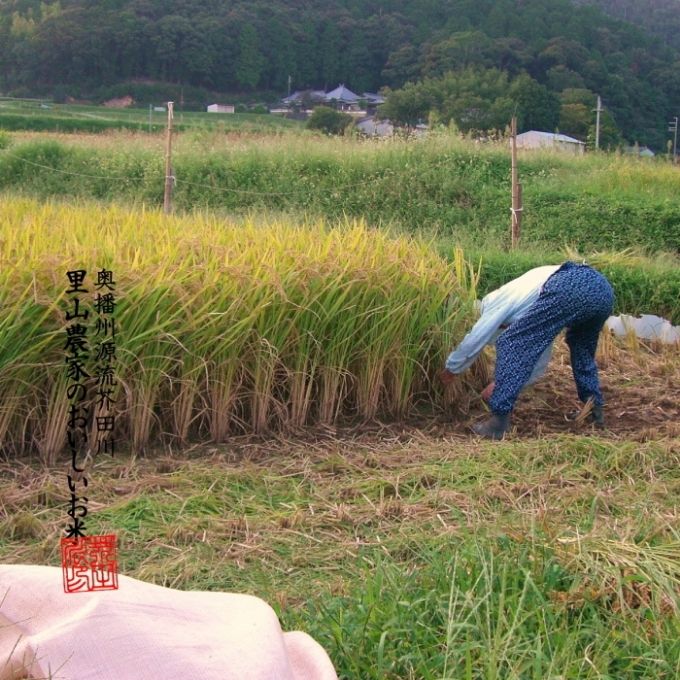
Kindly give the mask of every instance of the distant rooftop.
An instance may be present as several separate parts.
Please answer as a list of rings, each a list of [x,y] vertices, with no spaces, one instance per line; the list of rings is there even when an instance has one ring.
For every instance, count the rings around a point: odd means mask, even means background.
[[[538,136],[547,140],[560,142],[580,144],[584,144],[584,143],[574,138],[559,133],[555,133],[531,130],[517,135],[518,138],[529,135]]]
[[[304,90],[302,91],[296,91],[290,95],[281,100],[285,103],[291,103],[301,101],[307,96],[311,99],[322,100],[326,97],[324,90]]]
[[[381,104],[385,102],[384,98],[376,93],[364,92],[361,99],[365,99],[368,103],[373,104]]]
[[[327,93],[322,90],[308,90],[296,91],[281,100],[283,104],[301,103],[304,99],[309,99],[313,101],[336,102],[347,105],[356,104],[363,100],[370,105],[376,105],[383,104],[385,100],[382,96],[376,93],[366,92],[360,95],[356,94],[343,84],[340,85]]]
[[[358,102],[361,97],[350,90],[342,84],[325,95],[326,101],[332,101],[334,100],[346,103],[353,103]]]

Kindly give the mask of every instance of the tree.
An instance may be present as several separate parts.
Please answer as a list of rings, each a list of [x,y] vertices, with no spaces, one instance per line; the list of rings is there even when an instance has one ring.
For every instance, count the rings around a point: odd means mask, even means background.
[[[468,31],[454,34],[445,40],[435,42],[428,47],[423,58],[421,72],[426,76],[440,76],[449,71],[460,70],[470,66],[490,65],[488,61],[488,54],[492,48],[492,43],[488,37],[479,31]]]
[[[595,108],[597,98],[595,93],[588,89],[584,88],[567,88],[560,93],[560,100],[562,104],[581,104],[588,108]]]
[[[549,69],[546,73],[545,81],[548,87],[555,92],[560,92],[566,89],[575,89],[584,87],[584,80],[580,74],[563,65],[557,65]]]
[[[560,95],[561,106],[560,107],[559,128],[561,132],[571,135],[585,142],[594,117],[593,110],[596,104],[596,95],[588,89],[578,88],[569,88],[562,91]]]
[[[365,41],[360,38],[363,36],[355,36],[348,50],[347,57],[347,71],[352,74],[352,86],[357,93],[368,91],[372,84],[372,79],[370,70],[371,54]]]
[[[323,28],[320,41],[321,57],[321,75],[325,88],[335,87],[343,78],[343,45],[342,36],[334,21],[327,21]]]
[[[599,143],[599,149],[604,150],[612,150],[618,148],[624,142],[621,133],[611,115],[606,109],[601,114],[600,120]],[[590,127],[587,138],[587,147],[591,149],[595,148],[596,127],[594,122]]]
[[[322,131],[328,134],[343,135],[347,127],[353,122],[353,118],[348,114],[338,111],[329,107],[320,107],[315,108],[307,123],[307,128],[309,129]]]
[[[564,133],[571,135],[581,140],[586,140],[587,136],[592,123],[593,114],[591,109],[580,103],[569,103],[560,105],[559,130]]]
[[[300,89],[314,86],[319,79],[320,66],[318,54],[319,50],[317,28],[311,20],[308,19],[302,22],[301,26],[296,27],[294,44],[295,54],[295,61],[297,68],[297,77],[294,85],[296,89]]]
[[[509,87],[507,74],[497,69],[468,68],[458,72],[447,73],[441,80],[440,85],[430,84],[431,88],[441,87],[441,101],[439,110],[443,124],[453,120],[462,132],[487,130],[504,128],[511,117],[514,105],[509,96]]]
[[[386,83],[390,86],[395,87],[400,87],[405,83],[416,79],[420,72],[420,68],[418,64],[419,56],[418,50],[412,44],[407,44],[390,53],[386,64],[381,74]]]
[[[184,16],[171,14],[162,18],[155,26],[156,31],[152,40],[155,46],[157,58],[160,63],[160,77],[164,80],[172,80],[176,82],[181,79],[180,70],[184,42],[188,33],[192,31],[192,24]]]
[[[379,107],[379,113],[380,117],[387,119],[396,124],[413,127],[428,116],[435,103],[427,89],[423,84],[416,84],[408,82],[401,90],[387,90],[384,104]]]
[[[240,86],[250,90],[255,89],[260,81],[265,64],[265,60],[259,48],[259,41],[257,33],[252,24],[245,24],[240,31],[238,42],[238,53],[235,66],[235,72],[237,81]]]
[[[266,62],[264,82],[265,87],[276,89],[280,91],[286,91],[289,76],[297,81],[297,74],[294,42],[287,26],[279,16],[274,16],[266,25],[266,38],[263,47],[266,52]]]
[[[494,40],[488,49],[489,58],[491,64],[507,72],[510,76],[515,76],[522,72],[530,65],[532,58],[531,52],[525,42],[517,38],[509,37]]]
[[[578,70],[588,59],[589,53],[584,46],[573,40],[561,36],[552,39],[545,48],[538,54],[538,60],[543,64],[545,69],[559,65],[566,67],[573,70]]]
[[[553,131],[558,124],[560,111],[560,100],[544,86],[537,82],[526,73],[516,78],[510,86],[509,95],[517,106],[518,123],[521,130],[534,130]]]

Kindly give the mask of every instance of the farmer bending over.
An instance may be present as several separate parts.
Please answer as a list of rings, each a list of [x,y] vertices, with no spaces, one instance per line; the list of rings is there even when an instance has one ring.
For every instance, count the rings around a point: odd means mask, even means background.
[[[602,274],[584,264],[566,262],[562,265],[537,267],[485,296],[481,304],[481,317],[457,348],[447,358],[446,367],[440,376],[443,384],[451,384],[457,375],[467,369],[486,345],[496,341],[497,354],[494,381],[481,393],[491,408],[492,417],[472,427],[476,433],[486,438],[501,439],[510,426],[512,409],[521,390],[541,377],[547,367],[555,337],[566,327],[566,341],[569,346],[572,368],[579,399],[584,403],[590,398],[594,399],[590,418],[600,427],[604,426],[603,403],[595,357],[599,334],[613,307],[614,294],[608,281]]]

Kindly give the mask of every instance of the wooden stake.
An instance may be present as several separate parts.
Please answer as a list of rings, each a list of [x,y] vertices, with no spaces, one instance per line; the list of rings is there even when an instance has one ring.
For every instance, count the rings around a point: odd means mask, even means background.
[[[174,177],[172,171],[172,160],[171,156],[172,150],[172,140],[173,102],[167,102],[167,111],[168,115],[166,133],[165,175],[164,206],[164,213],[169,214],[172,210],[172,191],[174,184]]]
[[[517,247],[519,241],[521,224],[522,198],[522,188],[518,181],[517,156],[516,135],[517,137],[517,118],[513,116],[511,123],[511,176],[512,196],[511,219],[511,246],[513,249]]]

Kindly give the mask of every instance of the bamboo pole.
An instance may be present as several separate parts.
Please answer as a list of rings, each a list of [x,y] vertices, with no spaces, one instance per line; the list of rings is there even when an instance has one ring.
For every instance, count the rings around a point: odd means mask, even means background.
[[[172,140],[173,102],[168,102],[167,107],[168,119],[167,117],[166,140],[165,167],[164,213],[169,214],[172,210],[172,192],[174,184],[174,177],[172,171]]]
[[[522,194],[522,189],[521,185],[518,181],[517,154],[516,138],[517,134],[517,119],[513,116],[511,123],[511,178],[512,204],[511,211],[511,246],[514,250],[517,246],[519,241],[521,228]]]

